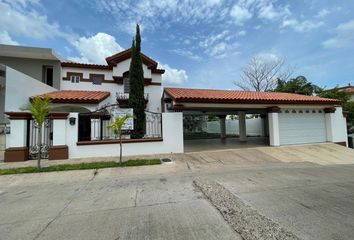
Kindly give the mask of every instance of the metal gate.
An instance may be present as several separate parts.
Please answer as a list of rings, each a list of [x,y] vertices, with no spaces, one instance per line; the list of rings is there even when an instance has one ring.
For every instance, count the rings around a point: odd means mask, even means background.
[[[27,123],[27,132],[28,130],[27,139],[27,145],[29,148],[29,158],[30,160],[37,159],[39,153],[38,138],[38,126],[37,122],[33,119],[29,119]],[[53,135],[52,120],[47,118],[43,124],[42,129],[41,159],[47,159],[48,155],[49,147],[52,146],[53,142]]]

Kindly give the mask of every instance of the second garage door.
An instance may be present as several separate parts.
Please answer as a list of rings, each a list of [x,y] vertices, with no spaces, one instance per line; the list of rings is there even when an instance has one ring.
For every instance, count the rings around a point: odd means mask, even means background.
[[[315,143],[326,142],[327,138],[326,135],[325,114],[320,110],[286,110],[279,113],[279,127],[280,145],[296,144],[309,143]]]

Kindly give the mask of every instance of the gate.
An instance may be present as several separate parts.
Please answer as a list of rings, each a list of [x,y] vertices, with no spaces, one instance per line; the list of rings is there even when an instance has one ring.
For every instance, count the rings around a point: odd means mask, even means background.
[[[29,119],[27,123],[27,145],[29,148],[29,158],[30,160],[37,159],[38,157],[39,152],[38,139],[38,126],[37,122],[33,119]],[[48,155],[49,147],[52,146],[53,135],[52,120],[50,119],[46,119],[42,127],[42,137],[41,158],[43,159],[47,159]]]

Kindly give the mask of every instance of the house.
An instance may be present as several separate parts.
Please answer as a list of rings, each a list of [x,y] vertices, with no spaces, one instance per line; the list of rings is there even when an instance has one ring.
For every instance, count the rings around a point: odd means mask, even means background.
[[[3,121],[9,125],[9,131],[6,137],[5,161],[24,161],[35,157],[38,152],[36,131],[37,127],[30,114],[20,111],[20,107],[35,97],[50,96],[52,103],[52,110],[43,128],[43,157],[50,160],[59,159],[91,157],[115,156],[120,154],[114,134],[107,129],[113,115],[123,114],[132,110],[128,107],[129,91],[129,69],[131,53],[129,49],[107,57],[105,65],[77,63],[64,60],[50,49],[0,45],[0,60],[4,85],[1,95],[6,100],[1,102],[0,115],[5,116]],[[192,115],[217,115],[220,120],[220,138],[226,138],[226,125],[225,120],[227,115],[238,115],[239,141],[246,143],[250,140],[247,135],[247,114],[256,114],[261,117],[260,126],[267,145],[274,146],[309,143],[334,142],[347,146],[346,121],[338,100],[284,93],[268,93],[199,89],[173,88],[162,88],[162,76],[164,70],[158,68],[158,62],[141,53],[144,73],[145,111],[145,136],[140,139],[131,139],[127,129],[124,139],[123,155],[131,155],[184,152],[185,143],[183,136],[183,116]]]
[[[354,101],[354,86],[351,86],[351,84],[348,84],[348,86],[342,87],[339,88],[340,91],[344,91],[348,93],[350,96],[350,101]]]

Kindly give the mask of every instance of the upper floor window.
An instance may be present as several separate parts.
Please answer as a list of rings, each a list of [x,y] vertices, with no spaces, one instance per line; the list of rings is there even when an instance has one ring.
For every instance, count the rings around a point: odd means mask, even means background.
[[[92,83],[96,85],[101,85],[104,79],[104,75],[102,74],[103,75],[99,74],[93,74],[92,76],[91,74],[92,79]]]
[[[50,86],[53,86],[53,66],[43,66],[42,75],[43,80],[42,81],[46,84]]]
[[[130,91],[130,84],[129,71],[125,72],[123,74],[123,79],[124,93],[129,93]]]
[[[80,81],[81,80],[79,75],[71,75],[70,77],[70,81],[73,83],[79,83]]]

